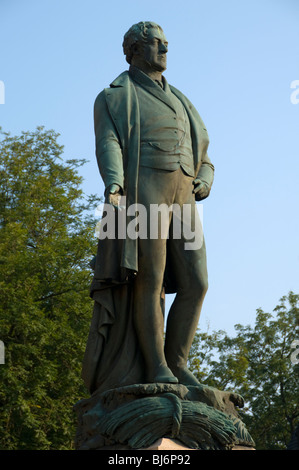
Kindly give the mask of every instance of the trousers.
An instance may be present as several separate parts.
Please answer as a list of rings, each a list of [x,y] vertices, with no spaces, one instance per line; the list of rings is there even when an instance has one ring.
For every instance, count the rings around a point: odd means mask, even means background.
[[[139,179],[138,202],[146,208],[147,218],[146,236],[138,240],[138,273],[134,282],[134,318],[135,326],[146,365],[149,381],[153,381],[161,369],[168,367],[175,376],[179,375],[179,371],[186,368],[190,348],[196,332],[204,298],[208,288],[208,279],[205,243],[202,231],[202,227],[196,207],[193,191],[193,178],[189,176],[180,168],[174,171],[169,171],[144,167],[139,168]],[[176,286],[176,295],[168,314],[164,341],[164,319],[161,301],[161,294],[164,284],[166,262]],[[151,210],[162,204],[170,207],[175,205],[176,209],[181,209],[179,222],[174,212],[165,213],[160,219],[157,236],[151,236],[151,224],[153,220]],[[193,239],[197,239],[197,243],[192,244],[192,249],[185,249],[190,241],[190,234],[194,234]],[[181,231],[177,230],[180,223]],[[185,210],[188,214],[184,218]]]

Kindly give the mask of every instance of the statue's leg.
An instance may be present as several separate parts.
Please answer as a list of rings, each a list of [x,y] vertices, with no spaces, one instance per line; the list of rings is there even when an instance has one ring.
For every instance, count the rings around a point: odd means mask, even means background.
[[[166,364],[164,352],[164,317],[161,302],[161,297],[163,278],[160,274],[164,272],[163,263],[165,250],[158,247],[159,243],[151,243],[151,240],[142,240],[140,250],[140,258],[138,274],[134,282],[134,323],[140,347],[142,351],[146,367],[146,376],[148,382],[158,382],[177,383],[178,381]],[[159,254],[159,260],[154,257]]]
[[[167,253],[171,260],[172,275],[175,279],[177,289],[177,293],[174,301],[170,309],[167,320],[165,344],[165,354],[167,363],[180,382],[186,385],[196,385],[198,382],[188,369],[187,364],[188,355],[196,332],[203,303],[208,287],[208,280],[205,243],[202,232],[202,227],[192,194],[192,189],[188,188],[188,184],[183,184],[180,193],[181,198],[186,191],[185,205],[189,203],[193,206],[191,224],[192,232],[196,231],[197,243],[193,245],[194,249],[186,249],[186,244],[188,241],[182,226],[181,237],[177,239],[169,238],[167,246]],[[179,200],[180,206],[182,201]],[[182,224],[184,221],[182,217]]]
[[[175,176],[167,172],[153,170],[148,168],[141,168],[139,176],[139,188],[138,203],[143,205],[146,209],[147,217],[147,237],[138,240],[138,272],[134,282],[134,323],[141,350],[145,361],[147,382],[178,383],[177,379],[167,365],[164,353],[164,316],[161,301],[161,297],[166,259],[166,246],[167,238],[161,236],[160,230],[155,237],[150,231],[150,225],[153,220],[150,216],[150,208],[151,204],[167,203],[167,197],[164,193],[166,181],[170,183]],[[168,232],[171,217],[166,214],[166,228]]]

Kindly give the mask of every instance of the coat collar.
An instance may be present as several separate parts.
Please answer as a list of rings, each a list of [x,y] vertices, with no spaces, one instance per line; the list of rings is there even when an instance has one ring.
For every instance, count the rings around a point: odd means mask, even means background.
[[[130,66],[129,71],[125,71],[120,74],[110,85],[111,88],[129,87],[130,78],[138,83],[149,92],[162,101],[168,105],[171,109],[175,111],[174,107],[171,100],[171,94],[174,93],[180,100],[180,98],[174,90],[178,91],[171,86],[170,86],[163,75],[162,78],[164,86],[164,90],[154,81],[139,69],[134,66]]]
[[[150,93],[160,100],[162,101],[174,111],[175,111],[174,105],[171,100],[171,92],[170,88],[166,79],[162,75],[163,86],[164,84],[164,91],[159,84],[153,80],[138,68],[134,66],[130,66],[129,72],[129,76],[136,82]]]
[[[128,71],[125,71],[119,75],[110,85],[110,87],[114,88],[119,87],[126,86],[128,83],[129,76]]]

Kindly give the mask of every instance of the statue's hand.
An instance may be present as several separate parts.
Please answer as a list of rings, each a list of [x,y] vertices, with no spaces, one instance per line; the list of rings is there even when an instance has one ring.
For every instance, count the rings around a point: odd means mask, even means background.
[[[210,191],[210,189],[208,185],[204,182],[197,178],[193,182],[194,187],[193,192],[195,195],[195,199],[198,201],[205,199],[209,195]]]
[[[120,204],[121,194],[121,187],[117,184],[112,184],[108,189],[107,187],[105,202],[108,204],[112,205],[114,208],[119,209],[121,208]]]

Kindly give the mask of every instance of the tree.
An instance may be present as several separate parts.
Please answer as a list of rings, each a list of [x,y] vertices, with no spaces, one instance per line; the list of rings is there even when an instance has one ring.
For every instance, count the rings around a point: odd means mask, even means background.
[[[82,179],[78,174],[78,168],[84,164],[84,160],[62,161],[63,147],[58,144],[58,134],[40,127],[34,132],[23,132],[21,136],[12,137],[2,131],[0,162],[1,185],[0,192],[0,340],[5,344],[5,364],[0,365],[0,449],[71,449],[75,430],[75,418],[71,407],[86,393],[81,380],[81,363],[87,338],[93,303],[89,297],[89,289],[92,273],[89,263],[96,250],[95,225],[91,212],[97,201],[94,196],[84,196],[81,187]]]
[[[271,315],[258,308],[254,327],[248,326],[236,325],[236,336],[231,338],[222,331],[208,336],[208,343],[205,347],[205,354],[199,351],[204,359],[202,365],[196,367],[205,373],[198,374],[191,360],[190,365],[201,380],[207,384],[223,390],[232,390],[241,394],[245,400],[246,406],[240,413],[259,449],[286,449],[299,418],[299,367],[292,346],[298,338],[299,314],[299,296],[290,291],[289,296],[284,296]],[[194,346],[199,349],[204,338],[204,334],[198,333]],[[193,357],[197,354],[193,349]]]

